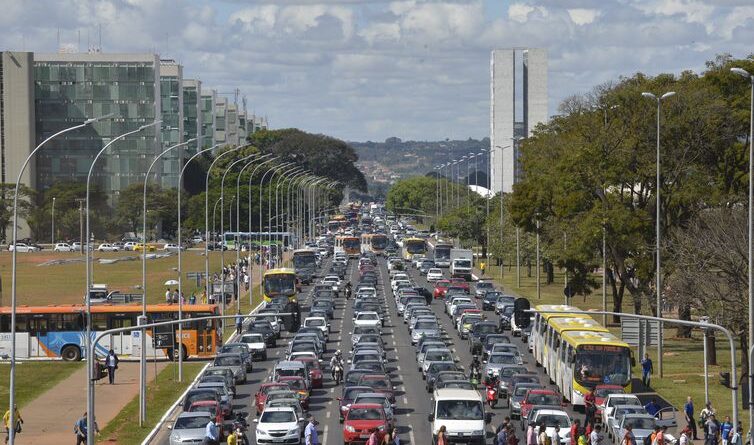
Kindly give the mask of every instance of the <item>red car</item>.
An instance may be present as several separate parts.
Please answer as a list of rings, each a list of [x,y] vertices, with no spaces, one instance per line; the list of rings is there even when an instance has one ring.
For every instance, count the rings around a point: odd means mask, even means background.
[[[444,298],[446,290],[450,285],[450,280],[443,279],[445,280],[439,280],[435,282],[435,287],[433,291],[433,298],[438,299]]]
[[[533,389],[527,391],[521,403],[520,409],[522,422],[527,418],[529,410],[534,406],[551,406],[560,408],[560,407],[564,406],[563,399],[561,395],[555,391],[542,389]]]
[[[267,383],[263,383],[255,395],[255,404],[257,415],[260,415],[264,409],[265,404],[267,399],[267,395],[270,391],[279,390],[287,390],[291,389],[287,384],[274,382]]]
[[[388,422],[382,406],[378,404],[353,404],[348,411],[344,421],[343,432],[343,440],[345,444],[360,443],[366,443],[372,433],[375,429],[381,432],[387,431]]]
[[[470,286],[468,282],[463,278],[450,278],[450,282],[453,287],[460,287],[464,288],[465,291],[468,295],[470,292]]]
[[[388,395],[391,404],[395,404],[395,398],[394,389],[388,376],[384,375],[377,374],[373,375],[364,375],[359,378],[358,386],[367,386],[372,388],[374,392]]]
[[[187,411],[188,412],[207,412],[214,415],[216,422],[219,422],[221,425],[224,421],[224,417],[222,411],[222,407],[214,400],[204,400],[202,401],[197,401],[192,403]]]
[[[284,377],[279,377],[278,380],[279,383],[284,383],[294,392],[298,393],[301,404],[303,409],[308,410],[309,404],[310,392],[306,381],[303,377],[297,376],[286,376]]]
[[[309,374],[310,380],[312,383],[312,388],[314,389],[323,388],[323,375],[319,361],[311,357],[299,357],[294,361],[299,361],[304,363],[307,367]]]
[[[626,392],[623,387],[619,385],[612,385],[604,384],[602,385],[597,385],[594,390],[595,396],[595,402],[596,408],[595,413],[595,417],[597,421],[601,421],[602,417],[602,409],[604,405],[606,398],[611,394],[622,394]]]

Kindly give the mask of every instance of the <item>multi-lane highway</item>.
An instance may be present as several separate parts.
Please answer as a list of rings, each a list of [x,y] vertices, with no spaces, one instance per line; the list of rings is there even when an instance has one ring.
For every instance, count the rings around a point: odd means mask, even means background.
[[[416,363],[416,351],[411,341],[407,326],[397,314],[389,282],[389,277],[384,258],[378,261],[378,282],[377,291],[385,296],[386,317],[382,335],[387,357],[387,369],[395,389],[397,429],[402,443],[428,443],[432,440],[431,425],[427,419],[431,399]],[[329,369],[324,369],[325,380],[323,389],[312,389],[309,412],[317,418],[321,444],[343,444],[342,425],[339,421],[339,398],[343,385],[335,386],[330,378]],[[255,443],[255,424],[251,421],[255,418],[254,396],[262,383],[266,382],[277,360],[284,359],[285,349],[292,334],[283,331],[276,348],[269,349],[267,361],[254,362],[254,369],[248,376],[248,383],[239,385],[233,404],[234,410],[249,413],[250,426],[249,439]],[[337,302],[326,352],[323,358],[323,367],[327,368],[331,356],[337,350],[341,350],[347,359],[352,346],[350,333],[354,330],[352,300],[348,301],[341,295]],[[448,335],[449,346],[461,365],[468,369],[472,359],[467,340],[462,340],[443,310],[442,301],[436,300],[430,306]],[[487,425],[487,443],[493,443],[494,430],[509,413],[507,406],[501,403],[494,409],[492,422]],[[531,371],[539,374],[542,383],[548,382],[547,377],[537,368],[524,343],[511,336],[512,340],[524,355],[526,365]],[[306,315],[311,297],[311,287],[304,287],[300,299],[303,307],[302,320]],[[355,260],[350,260],[346,279],[356,285],[359,275]],[[415,284],[431,290],[431,286],[415,269],[410,268],[410,275]],[[166,427],[153,443],[168,444],[169,431]],[[497,321],[497,316],[492,312],[485,312],[488,318]],[[522,431],[517,427],[519,438],[524,444]],[[329,260],[324,262],[323,268],[329,267]],[[570,411],[571,416],[580,416]]]

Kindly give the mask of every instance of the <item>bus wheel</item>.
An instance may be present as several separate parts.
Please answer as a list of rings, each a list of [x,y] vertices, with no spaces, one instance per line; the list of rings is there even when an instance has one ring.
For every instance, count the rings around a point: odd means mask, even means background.
[[[77,346],[73,345],[69,345],[64,347],[61,351],[60,355],[63,360],[68,361],[81,361],[81,350]]]
[[[170,349],[169,351],[169,355],[170,355],[172,361],[178,361],[179,357],[178,355],[178,351],[174,349]],[[183,360],[185,360],[188,358],[187,351],[185,345],[181,345],[180,348]]]

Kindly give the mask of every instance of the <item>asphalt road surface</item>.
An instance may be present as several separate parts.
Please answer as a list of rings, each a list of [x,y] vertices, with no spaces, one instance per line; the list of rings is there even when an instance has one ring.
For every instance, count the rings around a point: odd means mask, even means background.
[[[427,415],[430,411],[430,394],[426,392],[425,383],[416,364],[415,349],[411,342],[407,327],[397,315],[393,297],[391,293],[385,259],[379,259],[379,275],[378,292],[384,293],[388,311],[382,334],[388,360],[387,368],[395,388],[397,425],[401,443],[420,444],[431,444],[432,437]],[[342,426],[339,422],[338,401],[343,385],[335,386],[330,378],[329,361],[336,350],[340,349],[347,359],[351,348],[350,333],[353,329],[351,301],[340,298],[337,303],[326,353],[323,358],[324,388],[312,390],[309,412],[315,416],[319,423],[319,437],[322,445],[343,444]],[[268,350],[268,360],[254,363],[254,369],[249,375],[247,384],[237,386],[237,395],[233,402],[234,410],[248,412],[250,425],[249,438],[253,445],[255,440],[253,419],[256,415],[254,396],[261,383],[266,381],[277,359],[284,359],[284,351],[292,335],[285,331],[278,341],[278,347]],[[467,371],[472,359],[466,340],[461,339],[443,310],[442,301],[433,301],[431,306],[450,338],[450,348]],[[509,413],[508,405],[501,400],[493,412],[492,423],[488,425],[487,443],[494,443],[494,430]],[[536,372],[544,384],[550,381],[540,368],[535,367],[533,358],[520,338],[510,336],[513,343],[517,345],[525,358],[525,364],[532,372]],[[347,275],[354,286],[358,281],[357,261],[351,259]],[[306,317],[311,287],[305,287],[302,292],[302,320]],[[410,274],[415,283],[431,290],[432,286],[415,270],[411,269]],[[169,430],[164,427],[153,443],[167,445]],[[525,444],[523,432],[519,428],[517,419],[514,423],[521,445]],[[572,418],[583,418],[583,414],[567,409]],[[488,319],[497,321],[498,317],[492,312],[486,312]],[[330,267],[328,258],[323,267]],[[554,390],[554,385],[545,385]]]

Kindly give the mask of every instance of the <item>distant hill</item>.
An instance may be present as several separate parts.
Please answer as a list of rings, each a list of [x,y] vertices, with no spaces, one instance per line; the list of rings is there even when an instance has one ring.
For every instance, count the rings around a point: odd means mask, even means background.
[[[434,172],[433,167],[459,158],[470,153],[478,153],[489,148],[490,143],[489,138],[461,140],[429,141],[403,141],[399,138],[391,137],[382,142],[349,142],[356,152],[359,159],[356,164],[368,179],[370,193],[376,189],[381,189],[398,179],[418,175],[423,175]],[[480,171],[477,176],[480,184],[486,186],[487,178],[486,156],[479,156],[477,165]],[[470,170],[470,182],[474,184],[473,161]],[[461,171],[465,177],[465,166]]]

